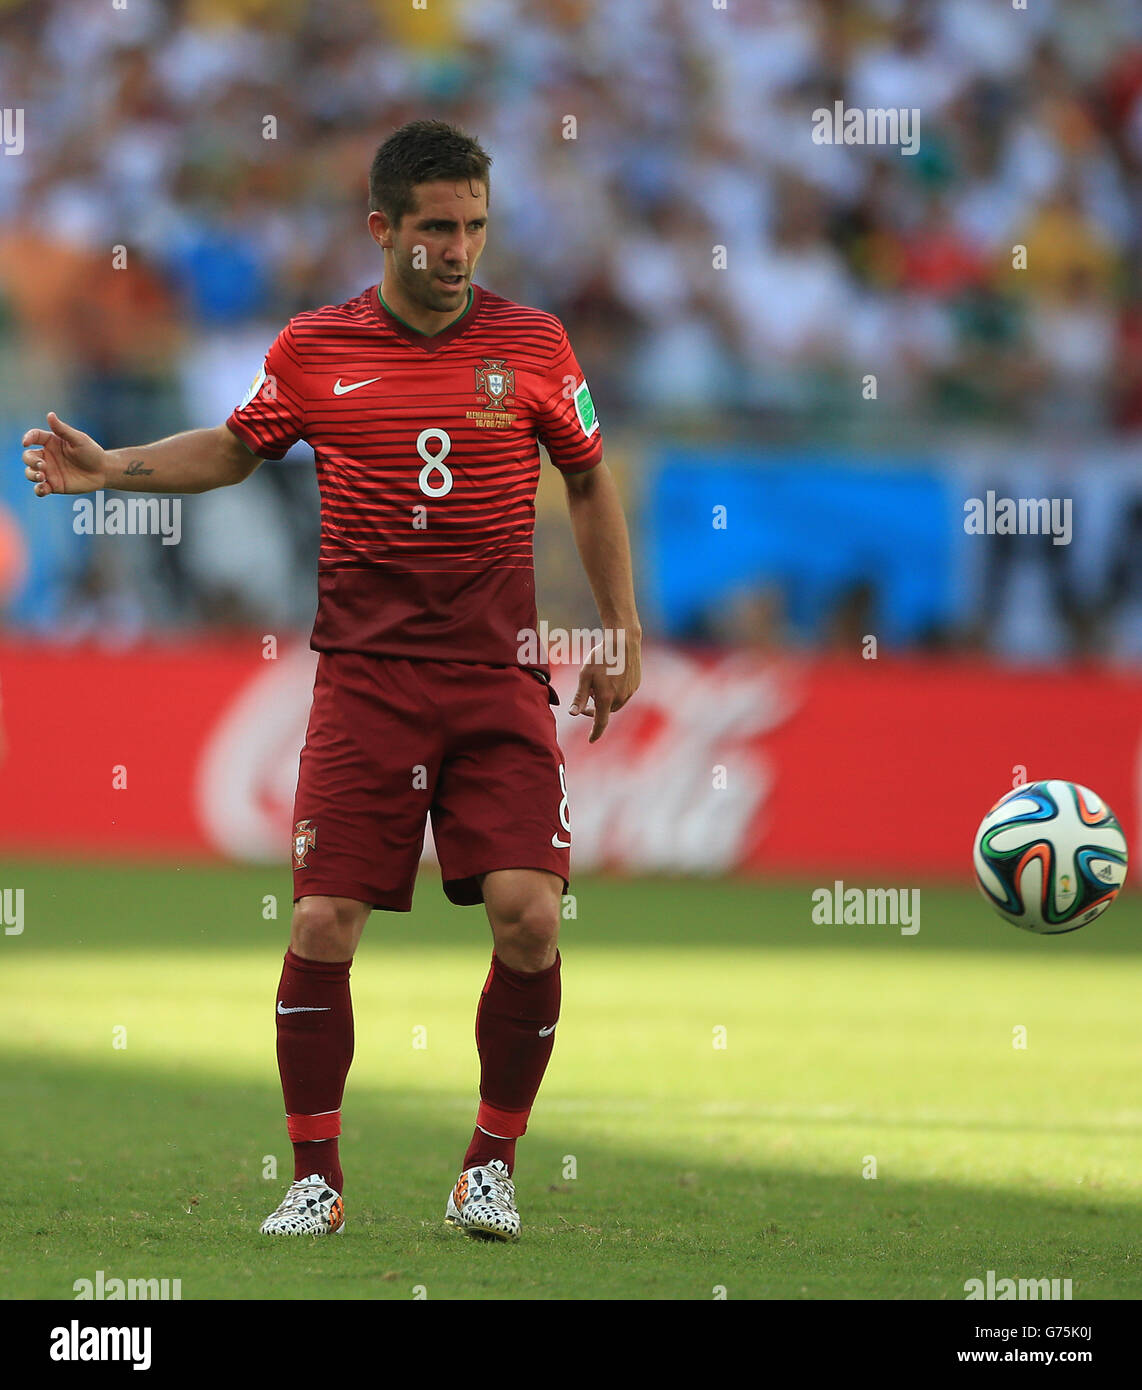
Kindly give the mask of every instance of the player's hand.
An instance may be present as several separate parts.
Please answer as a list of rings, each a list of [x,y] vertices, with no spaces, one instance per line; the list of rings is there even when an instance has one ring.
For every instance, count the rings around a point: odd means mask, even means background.
[[[620,629],[622,635],[621,660],[609,661],[602,647],[593,647],[582,667],[576,692],[570,707],[571,715],[586,715],[594,718],[589,742],[594,743],[603,735],[611,714],[619,710],[633,697],[641,682],[641,640]]]
[[[34,484],[35,495],[42,497],[55,493],[78,494],[96,491],[106,486],[107,467],[105,451],[94,439],[62,421],[54,412],[48,412],[47,419],[50,429],[30,429],[23,436],[25,477]]]

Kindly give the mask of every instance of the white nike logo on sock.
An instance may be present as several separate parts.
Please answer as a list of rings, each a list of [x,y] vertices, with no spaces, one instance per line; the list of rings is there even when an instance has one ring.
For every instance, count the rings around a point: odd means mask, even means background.
[[[277,1013],[281,1015],[304,1012],[331,1011],[332,1006],[318,1008],[308,1006],[286,1007],[278,1000],[277,1007]]]

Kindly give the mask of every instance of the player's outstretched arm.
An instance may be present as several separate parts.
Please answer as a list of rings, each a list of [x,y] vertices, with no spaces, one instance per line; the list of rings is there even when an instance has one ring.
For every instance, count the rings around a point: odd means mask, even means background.
[[[610,651],[596,652],[584,663],[570,713],[593,716],[591,743],[603,735],[611,713],[621,709],[636,692],[641,680],[641,629],[635,601],[629,539],[619,493],[605,462],[585,472],[565,475],[573,535],[605,629],[621,641],[621,659],[617,660],[614,641]]]
[[[262,461],[224,425],[189,431],[146,445],[127,449],[105,450],[92,438],[61,420],[54,412],[47,413],[48,429],[30,429],[23,436],[25,477],[34,484],[35,495],[42,497],[55,493],[78,494],[107,489],[137,492],[198,493],[244,481]]]

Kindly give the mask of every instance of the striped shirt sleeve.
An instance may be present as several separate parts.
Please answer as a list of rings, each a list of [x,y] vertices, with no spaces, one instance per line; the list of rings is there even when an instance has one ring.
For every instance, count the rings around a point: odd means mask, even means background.
[[[598,420],[585,377],[571,347],[564,328],[560,325],[558,341],[543,382],[546,394],[538,410],[538,437],[557,468],[564,473],[584,472],[594,467],[602,460],[603,452]]]
[[[291,328],[288,324],[270,346],[263,365],[242,402],[238,405],[226,422],[227,427],[241,438],[253,452],[265,459],[278,460],[305,435],[303,374]]]

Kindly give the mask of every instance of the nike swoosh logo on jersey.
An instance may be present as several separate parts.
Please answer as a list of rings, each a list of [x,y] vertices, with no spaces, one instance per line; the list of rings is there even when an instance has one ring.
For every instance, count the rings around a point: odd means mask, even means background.
[[[570,847],[571,842],[560,839],[557,834],[552,836],[551,843],[553,847]]]
[[[304,1012],[331,1011],[331,1006],[327,1007],[312,1007],[308,1006],[286,1007],[278,1000],[277,1007],[277,1013],[281,1015]]]
[[[539,1029],[539,1037],[546,1037],[553,1033],[557,1025],[552,1025],[549,1027]]]
[[[343,385],[339,377],[333,387],[333,395],[341,396],[383,379],[379,376],[368,380],[354,383],[347,385]]]

